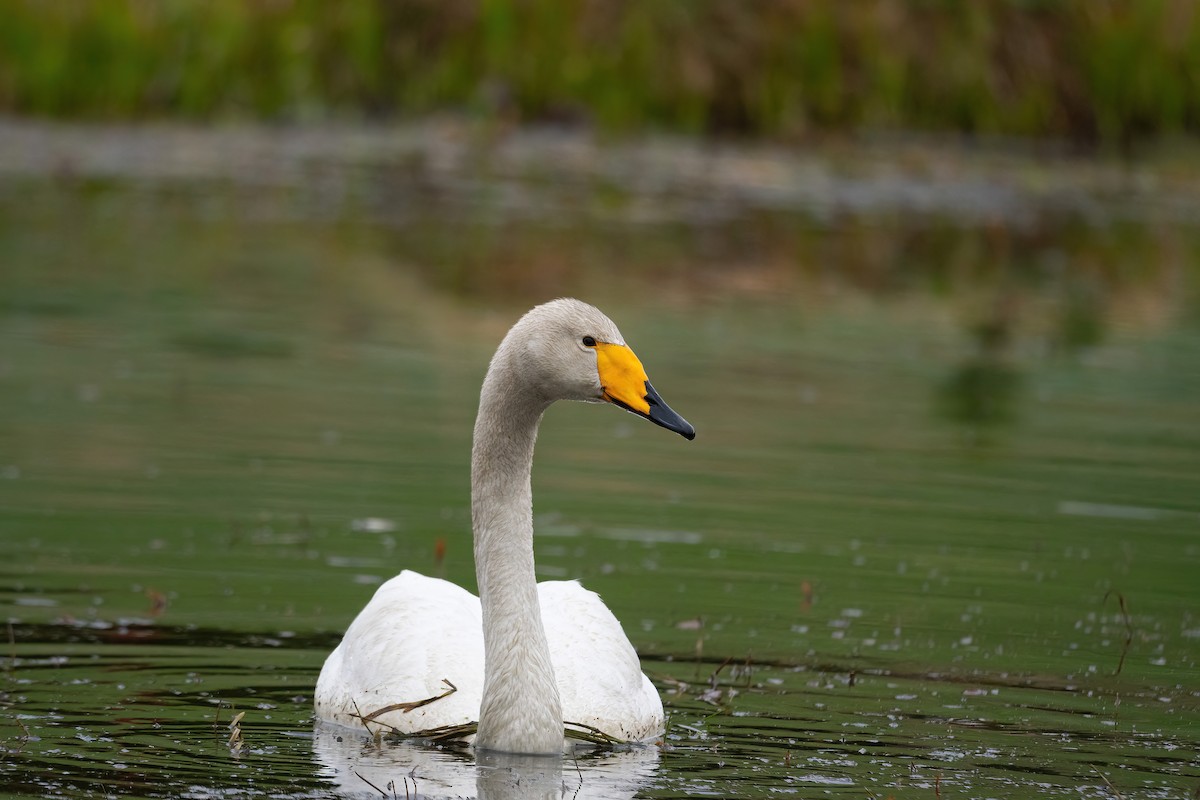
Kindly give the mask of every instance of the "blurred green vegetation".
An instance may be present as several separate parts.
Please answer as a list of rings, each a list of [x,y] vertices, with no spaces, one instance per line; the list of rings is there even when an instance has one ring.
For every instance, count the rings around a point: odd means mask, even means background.
[[[55,0],[0,0],[0,111],[61,117],[308,118],[421,114],[445,109],[466,110],[507,120],[580,120],[610,131],[658,130],[782,137],[877,128],[1067,138],[1079,143],[1126,147],[1145,139],[1200,131],[1200,6],[1191,0],[890,0],[848,3],[837,0],[779,0],[763,3],[676,0],[563,3],[558,0],[485,0],[324,2],[320,0]]]

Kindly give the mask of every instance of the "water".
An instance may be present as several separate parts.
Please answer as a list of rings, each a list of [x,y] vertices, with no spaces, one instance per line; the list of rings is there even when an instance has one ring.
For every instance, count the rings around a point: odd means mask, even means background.
[[[1197,238],[1193,229],[1045,223],[1032,235],[913,219],[738,215],[699,236],[669,223],[598,228],[464,219],[471,242],[452,235],[460,204],[422,210],[419,223],[314,212],[320,204],[269,189],[128,180],[13,178],[0,194],[0,602],[10,627],[0,633],[0,787],[11,796],[563,796],[582,797],[1187,797],[1200,785],[1200,629],[1196,585],[1200,556],[1200,315],[1196,315]],[[383,742],[313,724],[310,694],[324,656],[379,582],[405,566],[473,586],[467,492],[469,433],[485,361],[507,327],[530,303],[564,291],[591,298],[616,318],[666,400],[698,427],[692,444],[609,407],[556,406],[545,419],[533,474],[541,577],[577,577],[602,595],[624,625],[668,706],[669,730],[657,748],[591,754],[563,762],[478,761],[468,752]],[[1004,266],[1006,278],[957,282],[940,271],[957,262]],[[803,266],[817,252],[846,256],[845,274]],[[880,250],[909,266],[903,277],[881,273]]]

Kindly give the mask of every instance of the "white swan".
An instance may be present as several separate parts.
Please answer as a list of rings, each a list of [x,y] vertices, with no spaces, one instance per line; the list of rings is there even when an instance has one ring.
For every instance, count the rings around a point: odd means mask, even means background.
[[[316,685],[315,706],[319,718],[350,727],[363,727],[361,716],[393,704],[419,701],[445,693],[447,680],[458,689],[441,699],[407,712],[395,709],[375,719],[408,734],[478,721],[475,747],[513,753],[546,754],[564,751],[564,721],[588,725],[624,741],[645,741],[663,733],[663,704],[617,620],[597,596],[573,581],[535,582],[530,474],[535,440],[542,413],[556,400],[607,401],[691,439],[695,429],[662,401],[615,325],[598,309],[576,300],[560,299],[533,308],[512,327],[494,355],[483,384],[472,452],[472,514],[479,599],[455,584],[405,571],[381,586],[326,661]]]

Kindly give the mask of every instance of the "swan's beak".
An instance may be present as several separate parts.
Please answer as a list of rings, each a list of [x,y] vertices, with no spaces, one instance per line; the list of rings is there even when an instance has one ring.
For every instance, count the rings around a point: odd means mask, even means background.
[[[665,403],[652,386],[640,361],[628,346],[599,342],[595,347],[597,355],[597,365],[604,399],[647,419],[690,440],[695,439],[695,431],[692,425],[674,411]]]

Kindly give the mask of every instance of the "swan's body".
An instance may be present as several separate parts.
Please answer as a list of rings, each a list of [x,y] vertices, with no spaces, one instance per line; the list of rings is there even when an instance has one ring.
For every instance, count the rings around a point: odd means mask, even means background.
[[[661,401],[614,324],[597,309],[574,300],[557,300],[531,310],[509,331],[492,361],[482,388],[472,459],[472,511],[479,598],[453,584],[406,571],[381,586],[325,663],[316,687],[315,706],[320,718],[360,728],[363,716],[390,705],[416,702],[445,693],[448,680],[457,691],[411,711],[393,710],[374,719],[408,734],[478,721],[476,747],[519,753],[550,753],[562,751],[564,721],[588,725],[623,741],[642,741],[663,731],[663,705],[617,620],[596,595],[571,582],[535,582],[530,472],[537,429],[544,410],[555,400],[609,401],[692,439],[695,431]]]
[[[352,714],[364,715],[393,703],[419,700],[443,694],[447,689],[442,679],[449,680],[458,690],[437,701],[405,713],[397,710],[378,719],[410,733],[478,721],[483,689],[484,642],[479,598],[454,583],[406,571],[382,585],[348,630],[341,646],[330,656],[317,687],[322,716],[349,727],[362,728],[362,722]],[[643,741],[662,733],[663,709],[657,691],[641,671],[638,658],[614,616],[597,596],[573,581],[549,581],[538,584],[539,607],[564,720],[592,726],[624,741]]]

